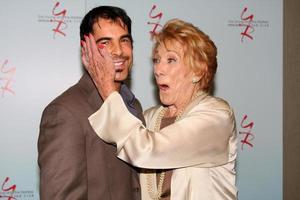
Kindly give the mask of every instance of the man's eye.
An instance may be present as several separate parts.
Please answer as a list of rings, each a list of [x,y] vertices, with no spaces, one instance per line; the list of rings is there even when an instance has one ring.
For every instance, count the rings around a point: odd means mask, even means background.
[[[131,40],[128,38],[123,38],[121,41],[121,42],[126,43],[131,43]]]
[[[109,43],[109,41],[101,41],[99,44],[107,46]]]

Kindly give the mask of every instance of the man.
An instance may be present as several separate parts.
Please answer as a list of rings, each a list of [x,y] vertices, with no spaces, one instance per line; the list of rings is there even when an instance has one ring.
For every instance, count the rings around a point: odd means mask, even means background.
[[[39,154],[38,161],[40,169],[40,196],[41,200],[74,200],[78,199],[83,200],[123,200],[140,199],[140,195],[138,177],[135,169],[116,158],[115,153],[116,151],[115,146],[110,145],[102,141],[93,130],[88,121],[88,117],[97,110],[99,109],[103,102],[90,76],[85,72],[79,82],[70,88],[48,105],[43,113],[40,128],[40,133],[38,143],[38,150]],[[127,77],[133,62],[132,42],[131,33],[131,21],[124,10],[116,7],[106,6],[102,6],[92,9],[83,19],[80,28],[81,41],[90,34],[95,38],[97,45],[105,46],[113,60],[116,73],[115,77],[115,81],[125,102],[127,107],[132,113],[143,121],[141,106],[126,86],[122,83]]]

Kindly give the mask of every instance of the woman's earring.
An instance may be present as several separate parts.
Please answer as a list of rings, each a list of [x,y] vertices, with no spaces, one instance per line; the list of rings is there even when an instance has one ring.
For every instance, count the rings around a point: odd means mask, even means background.
[[[192,78],[192,83],[195,84],[198,82],[199,82],[200,78],[199,80],[199,77],[196,77],[196,76]]]

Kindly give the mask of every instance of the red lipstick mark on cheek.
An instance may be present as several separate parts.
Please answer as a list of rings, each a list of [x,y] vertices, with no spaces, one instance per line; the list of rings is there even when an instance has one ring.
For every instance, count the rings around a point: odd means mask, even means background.
[[[105,46],[102,44],[100,44],[99,43],[98,48],[103,49]]]

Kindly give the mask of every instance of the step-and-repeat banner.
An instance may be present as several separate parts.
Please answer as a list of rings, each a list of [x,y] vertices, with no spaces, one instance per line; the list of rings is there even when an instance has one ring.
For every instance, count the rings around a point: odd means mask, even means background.
[[[93,0],[29,0],[25,1],[13,0],[0,0],[0,7],[0,194],[0,199],[39,200],[39,169],[37,163],[37,141],[42,110],[51,100],[78,81],[83,71],[80,60],[80,50],[79,27],[82,18],[87,11],[98,5],[114,5],[124,8],[133,21],[134,55],[134,65],[131,77],[131,88],[140,100],[144,109],[156,104],[155,87],[152,81],[152,68],[150,58],[152,44],[150,37],[153,32],[159,31],[164,23],[171,18],[179,18],[192,23],[208,34],[218,47],[218,70],[215,83],[214,93],[228,101],[235,110],[238,133],[238,144],[237,183],[240,200],[278,200],[282,198],[282,100],[283,34],[283,0],[191,0],[187,1],[177,0],[142,1],[138,0],[115,1]]]

